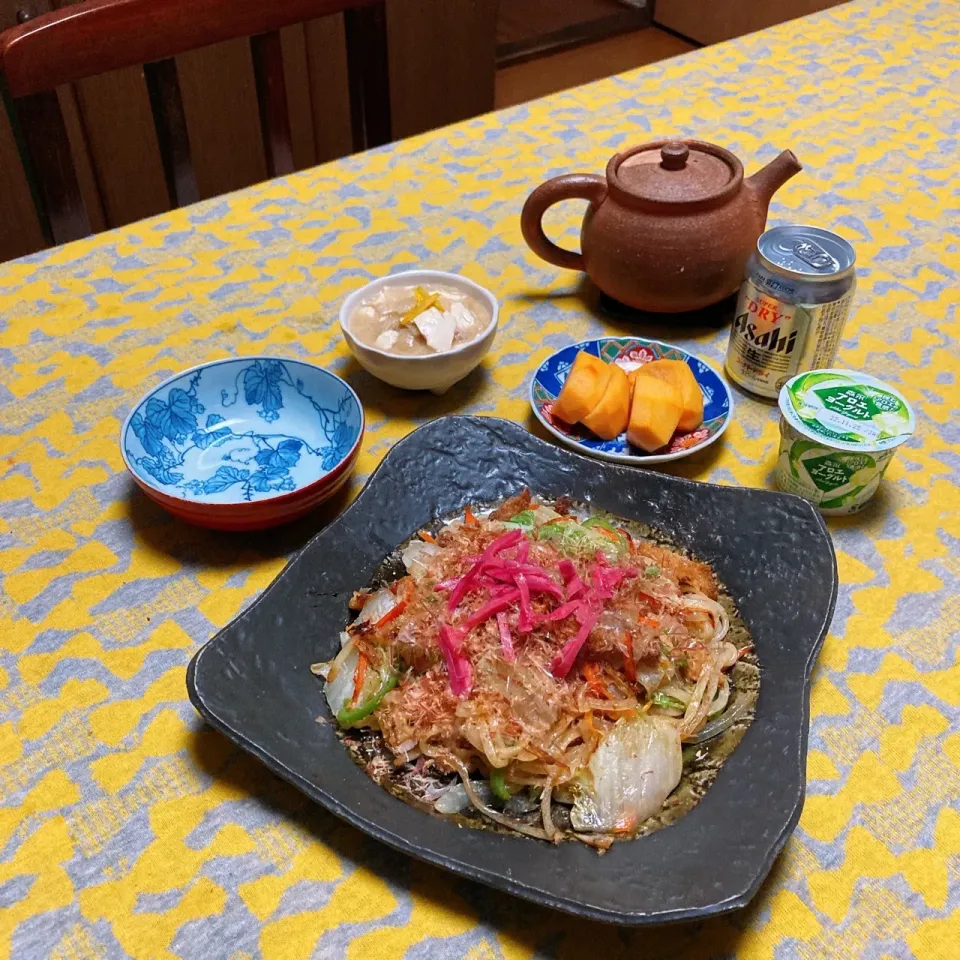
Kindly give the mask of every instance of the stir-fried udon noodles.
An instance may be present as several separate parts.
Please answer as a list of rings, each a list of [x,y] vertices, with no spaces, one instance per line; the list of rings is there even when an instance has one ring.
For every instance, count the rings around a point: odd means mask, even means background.
[[[744,718],[749,700],[732,695],[731,670],[750,647],[731,643],[729,612],[718,600],[718,585],[709,567],[661,544],[633,535],[612,519],[576,511],[563,499],[547,506],[524,491],[491,512],[470,509],[432,534],[424,531],[402,551],[406,575],[377,590],[358,590],[350,604],[360,615],[342,632],[339,656],[313,669],[326,679],[325,695],[341,730],[360,735],[376,734],[390,760],[377,761],[398,774],[407,792],[446,814],[470,808],[503,827],[547,841],[571,837],[605,850],[615,838],[635,836],[644,822],[659,812],[682,778],[685,745],[705,742]]]

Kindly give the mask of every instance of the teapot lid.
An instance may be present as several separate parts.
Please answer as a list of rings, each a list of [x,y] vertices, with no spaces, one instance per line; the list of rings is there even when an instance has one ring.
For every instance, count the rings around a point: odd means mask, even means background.
[[[686,203],[715,199],[739,189],[743,177],[743,169],[739,160],[728,151],[715,145],[695,140],[678,140],[657,141],[636,147],[618,155],[611,161],[608,177],[626,193],[648,201],[667,203]]]

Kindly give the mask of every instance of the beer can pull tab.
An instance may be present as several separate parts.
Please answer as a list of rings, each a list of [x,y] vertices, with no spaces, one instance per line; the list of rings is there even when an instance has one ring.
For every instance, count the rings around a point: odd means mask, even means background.
[[[801,260],[817,270],[825,270],[836,271],[840,268],[838,261],[822,247],[810,240],[802,240],[794,244],[793,253]]]

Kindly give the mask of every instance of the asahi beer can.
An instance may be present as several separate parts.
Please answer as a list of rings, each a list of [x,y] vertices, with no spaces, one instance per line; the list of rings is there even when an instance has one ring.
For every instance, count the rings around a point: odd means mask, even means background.
[[[744,389],[764,397],[776,398],[783,384],[800,372],[831,366],[852,301],[856,285],[854,248],[846,240],[825,229],[802,225],[777,226],[762,234],[747,266],[746,277],[739,294],[725,364],[729,376]]]

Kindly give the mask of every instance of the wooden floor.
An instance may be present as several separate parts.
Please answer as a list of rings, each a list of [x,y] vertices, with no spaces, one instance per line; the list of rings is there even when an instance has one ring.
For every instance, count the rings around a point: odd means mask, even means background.
[[[500,69],[496,78],[496,108],[503,108],[677,55],[696,48],[691,44],[655,27],[650,28]]]

